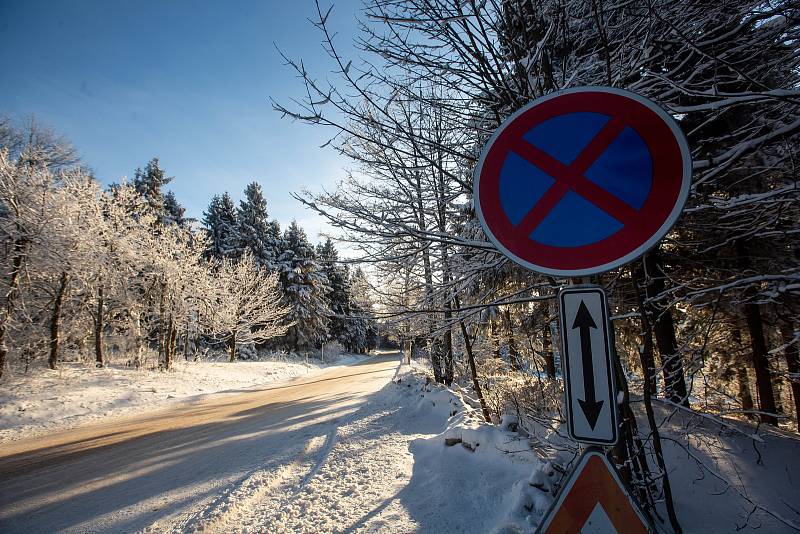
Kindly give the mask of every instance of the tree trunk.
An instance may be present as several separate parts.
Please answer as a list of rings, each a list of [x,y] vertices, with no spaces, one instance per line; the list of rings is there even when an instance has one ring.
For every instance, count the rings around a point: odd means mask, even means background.
[[[742,409],[746,411],[753,411],[754,405],[749,384],[749,378],[747,368],[741,363],[737,365],[736,371],[738,386],[739,396],[742,405]]]
[[[438,383],[444,383],[444,375],[442,371],[442,364],[443,358],[442,354],[443,350],[442,345],[442,341],[440,337],[434,337],[430,343],[430,357],[434,375],[434,380]]]
[[[183,339],[183,348],[182,350],[185,361],[189,361],[189,342],[190,334],[188,330],[188,328]]]
[[[510,365],[513,371],[519,371],[520,367],[519,362],[518,353],[514,337],[513,327],[510,312],[507,307],[504,313],[505,325],[507,336],[507,341]]]
[[[489,324],[489,334],[494,346],[494,357],[498,359],[502,359],[501,349],[500,345],[496,331],[496,322],[490,319]]]
[[[556,368],[555,361],[550,333],[550,325],[545,315],[545,321],[542,326],[542,347],[547,377],[550,379],[556,379]]]
[[[104,326],[104,293],[103,288],[101,285],[98,290],[96,314],[94,329],[95,352],[96,360],[96,367],[104,367],[103,339],[102,334]]]
[[[747,362],[742,359],[741,355],[744,351],[742,344],[741,330],[736,326],[731,333],[732,340],[737,350],[736,351],[739,356],[733,359],[733,364],[736,365],[736,372],[739,397],[742,404],[742,409],[746,411],[751,411],[755,408],[751,392],[747,366]],[[747,417],[753,417],[753,414],[747,414]]]
[[[430,357],[434,375],[435,382],[442,383],[444,379],[441,364],[441,359],[439,354],[436,349],[437,342],[433,335],[435,329],[433,317],[428,313],[428,331],[430,343]],[[423,268],[425,283],[425,290],[426,300],[429,306],[433,307],[433,279],[429,248],[423,245],[421,252],[423,263]],[[417,222],[421,232],[427,231],[427,224],[425,216],[425,208],[423,204],[422,186],[419,172],[415,172],[415,185],[417,208]]]
[[[759,305],[751,301],[755,297],[756,289],[751,286],[744,291],[744,314],[750,338],[752,355],[756,381],[756,387],[758,395],[759,411],[764,413],[759,414],[760,421],[777,427],[778,421],[776,415],[776,405],[771,375],[769,367],[768,351],[763,330],[763,324]],[[751,269],[751,261],[746,241],[739,240],[734,244],[739,266],[744,273]]]
[[[763,423],[777,426],[776,407],[769,366],[768,351],[763,330],[763,325],[759,305],[749,302],[744,305],[744,311],[751,342],[752,356],[756,378],[756,383],[759,401],[760,419]]]
[[[643,340],[643,350],[639,351],[644,380],[643,397],[649,426],[651,433],[656,461],[662,476],[662,486],[669,519],[675,533],[682,532],[675,509],[669,476],[665,463],[659,429],[652,406],[652,396],[656,391],[655,370],[654,366],[652,330],[639,286],[639,277],[634,273],[634,284],[639,305],[640,320]]]
[[[454,359],[453,348],[452,329],[450,325],[452,320],[451,301],[446,302],[446,310],[444,314],[445,322],[448,326],[444,334],[442,370],[442,375],[443,383],[449,387],[452,385],[454,378]]]
[[[671,312],[668,308],[660,309],[658,305],[650,303],[646,305],[647,311],[653,318],[652,323],[657,347],[660,355],[663,372],[666,398],[689,408],[688,393],[684,373],[683,362],[680,354],[675,332],[675,326]],[[645,276],[645,294],[648,299],[653,299],[663,292],[665,288],[665,276],[661,267],[658,249],[655,249],[645,255],[644,262]]]
[[[640,336],[642,339],[642,347],[640,351],[640,358],[643,369],[643,374],[646,392],[651,396],[657,394],[657,388],[654,351],[653,335],[645,304],[640,288],[643,281],[642,270],[637,268],[632,271],[634,286],[638,303],[642,330]]]
[[[16,307],[16,300],[19,293],[19,283],[27,247],[27,240],[23,238],[19,238],[14,242],[13,253],[12,268],[10,274],[8,286],[8,291],[5,297],[5,305],[0,323],[0,377],[2,377],[7,360],[8,350],[6,343],[6,337],[11,319]]]
[[[444,317],[446,330],[445,336],[444,367],[444,381],[447,386],[451,386],[454,378],[454,360],[452,336],[452,320],[453,314],[452,310],[455,294],[446,296]],[[447,232],[447,213],[446,208],[448,201],[445,183],[446,179],[442,171],[443,165],[443,155],[440,149],[436,153],[438,164],[436,188],[437,211],[438,217],[436,221],[439,230],[444,236]],[[447,292],[451,291],[448,287],[452,281],[452,277],[447,244],[441,240],[440,245],[442,260],[442,285]],[[434,133],[440,133],[441,116],[436,113]]]
[[[134,368],[139,369],[142,363],[143,344],[142,335],[142,329],[141,312],[136,310],[135,314],[131,313],[135,318],[134,322],[136,329],[136,334],[135,338],[136,342],[136,350],[134,358],[133,363]]]
[[[478,398],[485,421],[490,422],[491,420],[490,414],[485,402],[481,388],[479,383],[474,355],[472,349],[472,345],[465,325],[463,320],[459,321],[459,322],[464,342],[474,390]],[[456,306],[460,308],[460,306],[457,301]]]
[[[166,281],[162,279],[160,286],[159,321],[159,325],[158,348],[159,352],[158,357],[159,364],[163,370],[165,363],[166,338],[166,330],[165,325],[166,319],[165,315],[166,301],[166,290],[167,286]]]
[[[797,343],[791,343],[794,339],[794,327],[792,323],[781,320],[780,329],[783,344],[786,345],[784,352],[794,403],[796,422],[798,431],[800,432],[800,357]]]
[[[234,362],[236,358],[236,335],[234,331],[231,335],[229,342],[229,362]]]
[[[169,323],[167,343],[166,358],[166,368],[167,370],[171,369],[174,359],[176,348],[177,329],[175,325],[175,319],[170,315]]]
[[[56,369],[58,359],[59,343],[60,342],[59,335],[60,319],[63,300],[68,281],[68,277],[67,273],[62,271],[60,276],[54,301],[50,327],[50,351],[48,359],[48,364],[51,369]]]

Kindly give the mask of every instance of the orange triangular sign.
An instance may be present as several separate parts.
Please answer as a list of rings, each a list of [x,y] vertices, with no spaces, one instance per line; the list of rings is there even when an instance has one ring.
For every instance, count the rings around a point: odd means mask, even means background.
[[[541,524],[538,531],[542,534],[597,534],[604,533],[645,534],[649,532],[647,521],[623,485],[615,469],[601,452],[591,450],[584,453]]]

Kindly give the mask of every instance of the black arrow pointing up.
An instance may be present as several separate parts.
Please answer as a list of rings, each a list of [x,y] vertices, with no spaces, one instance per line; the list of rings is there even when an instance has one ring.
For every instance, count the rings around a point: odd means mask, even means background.
[[[580,329],[581,346],[585,400],[578,399],[579,404],[587,419],[593,431],[594,430],[604,401],[597,401],[595,391],[593,362],[591,346],[591,339],[590,328],[598,328],[582,299],[571,329]]]

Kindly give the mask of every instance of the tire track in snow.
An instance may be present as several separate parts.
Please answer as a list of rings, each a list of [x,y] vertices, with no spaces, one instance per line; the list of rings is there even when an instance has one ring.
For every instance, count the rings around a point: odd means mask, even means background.
[[[247,516],[250,509],[257,503],[263,500],[269,493],[287,486],[292,487],[297,479],[311,463],[311,469],[318,469],[321,464],[319,458],[312,463],[308,461],[309,457],[317,456],[321,454],[326,455],[325,449],[330,447],[329,443],[332,432],[335,436],[336,427],[324,437],[316,436],[308,440],[298,452],[271,463],[270,468],[262,468],[252,471],[226,490],[184,526],[174,532],[209,533],[207,534],[225,533],[238,531],[237,526],[241,527],[243,517]]]
[[[409,450],[409,442],[424,435],[415,432],[413,420],[409,421],[410,414],[397,403],[398,398],[391,394],[368,403],[331,433],[320,451],[318,460],[292,492],[273,491],[248,512],[252,514],[247,521],[240,522],[235,532],[261,532],[273,534],[335,532],[411,532],[417,529],[416,523],[408,514],[398,497],[412,475],[413,458]],[[400,391],[402,395],[416,396],[412,392]],[[389,386],[389,390],[396,394],[395,386]]]
[[[325,442],[321,448],[318,459],[307,474],[300,482],[294,493],[295,495],[301,491],[306,485],[317,473],[324,464],[336,443],[337,439],[338,426],[334,426],[328,433],[326,436]]]

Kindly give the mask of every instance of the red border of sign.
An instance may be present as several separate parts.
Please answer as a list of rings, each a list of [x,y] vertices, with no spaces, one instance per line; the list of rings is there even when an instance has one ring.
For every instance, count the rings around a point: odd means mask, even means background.
[[[518,263],[537,272],[559,276],[583,276],[606,271],[622,265],[638,257],[658,242],[672,227],[679,216],[688,195],[691,177],[691,159],[688,145],[679,127],[669,115],[654,103],[632,92],[606,87],[579,87],[551,94],[535,101],[516,112],[500,126],[485,146],[474,174],[474,190],[476,210],[487,235],[505,254]],[[534,126],[558,115],[581,111],[608,114],[633,127],[648,146],[653,163],[653,178],[650,194],[639,211],[641,221],[627,224],[612,236],[595,243],[579,247],[555,247],[535,242],[516,230],[500,205],[499,186],[500,171],[511,146]]]
[[[565,503],[573,489],[581,490],[574,487],[582,476],[589,463],[595,458],[601,462],[630,506],[631,510],[641,523],[640,525],[629,524],[624,526],[633,531],[636,526],[640,527],[637,531],[654,532],[649,522],[636,501],[632,498],[632,493],[620,477],[616,469],[601,450],[594,448],[589,448],[583,452],[576,465],[567,477],[566,481],[537,528],[536,534],[544,534],[549,530],[560,509]],[[586,517],[580,516],[582,520],[586,520],[597,502],[583,501],[587,506],[588,511],[584,510]],[[608,498],[613,494],[605,493],[604,497]],[[607,514],[611,510],[606,510],[604,505],[604,510]],[[615,525],[615,527],[622,527],[622,525]],[[568,514],[574,517],[572,513]]]

